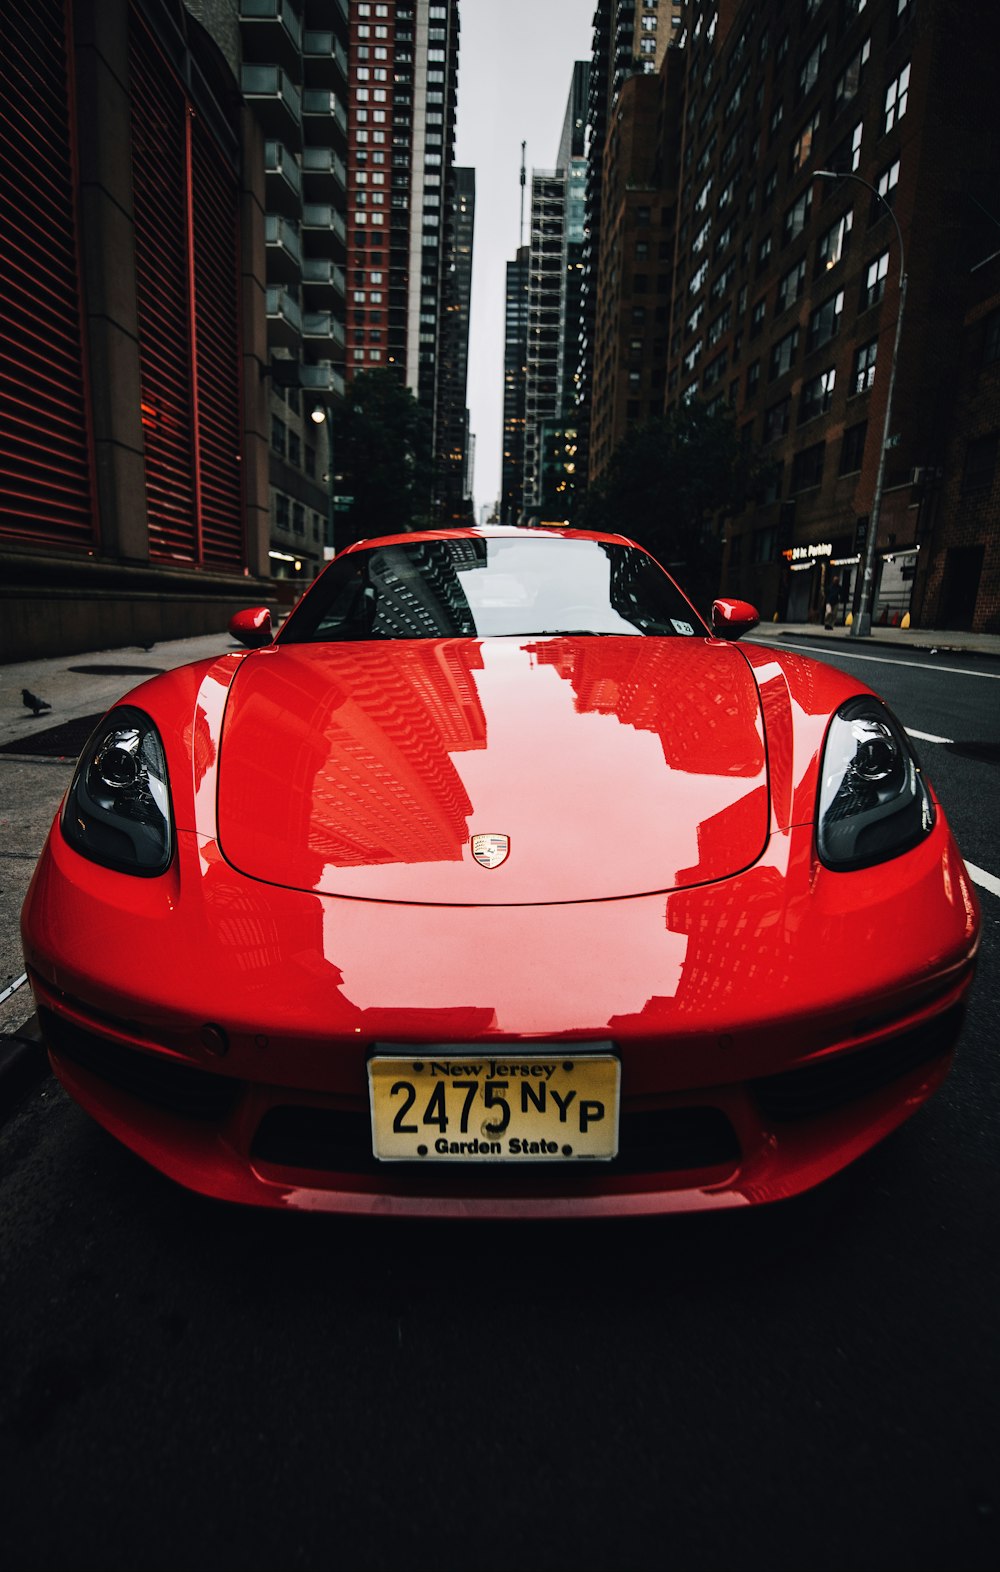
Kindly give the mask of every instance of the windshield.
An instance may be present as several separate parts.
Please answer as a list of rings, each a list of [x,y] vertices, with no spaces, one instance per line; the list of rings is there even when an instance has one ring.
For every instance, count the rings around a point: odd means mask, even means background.
[[[458,637],[518,637],[557,634],[703,636],[708,632],[672,581],[647,554],[631,546],[563,538],[455,538],[397,543],[345,554],[330,565],[286,624],[279,642],[311,642]]]

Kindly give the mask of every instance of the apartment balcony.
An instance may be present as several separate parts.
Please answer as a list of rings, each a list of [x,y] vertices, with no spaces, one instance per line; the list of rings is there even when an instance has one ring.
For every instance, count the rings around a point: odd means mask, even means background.
[[[345,347],[345,332],[343,322],[330,311],[306,311],[303,315],[303,345],[308,358],[327,361],[332,358],[343,359]]]
[[[266,205],[268,212],[296,218],[301,208],[302,194],[302,183],[298,157],[281,143],[269,140],[265,145]]]
[[[332,148],[308,146],[303,150],[302,165],[305,198],[309,202],[316,203],[331,202],[342,208],[346,207],[346,171],[343,161]]]
[[[275,64],[297,76],[302,42],[302,29],[297,10],[288,0],[239,0],[239,13],[243,57],[246,61]]]
[[[298,303],[287,290],[278,286],[268,286],[266,291],[267,333],[269,350],[286,350],[296,357],[299,353],[303,329],[303,317]]]
[[[241,69],[241,84],[244,97],[253,107],[266,136],[296,149],[301,146],[302,101],[300,92],[286,72],[277,65],[244,64]]]
[[[303,72],[305,85],[309,88],[327,88],[346,98],[348,69],[347,54],[341,42],[333,32],[307,29],[303,36]]]
[[[295,228],[288,220],[277,214],[266,214],[265,221],[267,275],[270,282],[275,284],[296,283],[300,280],[302,262],[300,242]]]
[[[333,259],[343,262],[346,256],[346,225],[342,213],[330,204],[305,203],[302,210],[302,234],[303,248],[307,256]]]
[[[331,131],[335,128],[340,133],[337,139],[346,147],[347,129],[347,116],[344,102],[337,94],[327,89],[310,87],[303,90],[301,109],[304,128],[308,142],[319,146],[329,145],[331,141]]]
[[[318,311],[344,305],[346,290],[346,281],[344,270],[335,262],[327,258],[315,257],[305,257],[302,264],[302,280],[306,305],[309,309]]]
[[[331,362],[325,361],[315,364],[303,364],[300,368],[300,385],[304,390],[336,396],[342,399],[345,395],[346,390],[343,376]]]

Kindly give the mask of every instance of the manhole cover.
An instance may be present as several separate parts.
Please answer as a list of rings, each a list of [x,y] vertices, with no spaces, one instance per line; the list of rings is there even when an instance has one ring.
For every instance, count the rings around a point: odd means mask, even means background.
[[[0,753],[28,755],[51,758],[76,758],[89,740],[91,734],[106,712],[102,711],[66,721],[0,745]]]
[[[152,666],[126,665],[100,665],[95,664],[69,667],[67,671],[74,674],[95,675],[114,675],[151,677],[158,674],[163,674],[166,669]]]

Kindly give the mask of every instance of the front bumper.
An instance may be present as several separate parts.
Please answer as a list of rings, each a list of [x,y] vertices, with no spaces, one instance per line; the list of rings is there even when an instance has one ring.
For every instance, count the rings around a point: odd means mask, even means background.
[[[268,887],[233,872],[211,841],[182,832],[174,865],[160,880],[133,880],[82,861],[54,830],[30,888],[22,920],[26,957],[54,1067],[69,1092],[111,1132],[154,1166],[193,1189],[225,1199],[286,1208],[409,1215],[523,1217],[635,1214],[728,1207],[789,1196],[824,1180],[885,1136],[929,1096],[946,1074],[974,964],[979,908],[942,814],[925,844],[893,862],[845,876],[818,867],[808,827],[773,836],[764,860],[734,879],[671,894],[558,906],[455,908],[344,900]],[[370,1156],[366,1061],[379,1043],[533,1045],[610,1040],[622,1062],[622,1144],[615,1165],[570,1168],[378,1165]]]

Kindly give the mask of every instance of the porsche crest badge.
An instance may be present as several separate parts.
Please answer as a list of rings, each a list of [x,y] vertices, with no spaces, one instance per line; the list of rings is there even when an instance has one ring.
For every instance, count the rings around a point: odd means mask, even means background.
[[[510,849],[510,838],[505,834],[478,834],[471,837],[471,847],[474,858],[481,866],[490,869],[498,867],[507,859]]]

